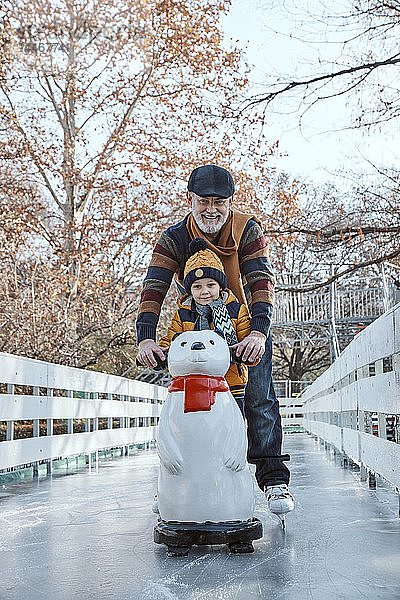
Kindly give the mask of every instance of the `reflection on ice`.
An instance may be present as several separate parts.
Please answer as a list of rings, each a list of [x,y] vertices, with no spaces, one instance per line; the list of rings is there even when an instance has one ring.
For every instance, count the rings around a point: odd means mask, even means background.
[[[297,501],[296,510],[287,518],[287,532],[283,532],[275,518],[268,513],[263,494],[256,493],[256,515],[264,524],[264,537],[254,543],[255,551],[253,555],[231,555],[226,546],[193,547],[188,558],[167,559],[164,548],[155,545],[152,538],[155,519],[151,509],[158,468],[155,451],[145,452],[101,465],[98,474],[78,473],[73,476],[42,481],[35,487],[26,483],[18,490],[9,486],[3,487],[0,502],[0,522],[1,600],[71,600],[240,600],[307,600],[367,599],[392,600],[400,597],[400,524],[397,518],[397,497],[389,490],[378,490],[372,494],[365,484],[360,484],[353,473],[328,460],[306,435],[294,434],[285,438],[285,450],[292,454],[292,487]]]

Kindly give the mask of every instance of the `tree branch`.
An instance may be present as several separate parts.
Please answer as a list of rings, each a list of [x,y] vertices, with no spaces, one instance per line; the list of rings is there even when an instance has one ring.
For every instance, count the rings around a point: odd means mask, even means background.
[[[291,287],[281,286],[276,286],[276,291],[295,292],[308,292],[317,290],[327,286],[345,275],[352,273],[362,268],[373,265],[378,265],[384,262],[389,261],[399,256],[400,256],[400,248],[388,254],[366,261],[355,264],[341,272],[334,275],[324,281],[307,287],[305,286],[295,286]]]
[[[43,179],[46,187],[49,191],[54,200],[59,208],[63,211],[63,203],[59,199],[55,191],[48,178],[46,173],[39,160],[36,156],[33,148],[31,143],[16,114],[16,112],[8,93],[3,84],[0,84],[0,88],[5,96],[9,104],[14,122],[17,129],[22,136],[27,146],[32,159]]]
[[[398,52],[396,54],[384,60],[372,62],[339,70],[333,73],[322,75],[299,81],[292,81],[277,91],[269,93],[260,97],[256,96],[251,100],[245,103],[244,107],[239,110],[239,115],[254,106],[263,103],[269,104],[277,97],[285,93],[293,90],[297,88],[306,87],[321,82],[331,81],[343,76],[365,71],[369,71],[367,75],[376,69],[384,66],[400,64],[400,56]]]
[[[93,186],[100,172],[106,161],[112,154],[115,148],[115,144],[121,134],[125,129],[129,121],[131,115],[135,107],[141,96],[142,92],[145,88],[147,83],[150,78],[152,73],[152,68],[143,75],[141,83],[134,99],[129,106],[124,115],[119,125],[117,126],[109,137],[104,147],[100,157],[95,167],[93,175],[90,182],[90,185],[81,199],[77,204],[77,210],[82,210],[88,200],[93,189]]]

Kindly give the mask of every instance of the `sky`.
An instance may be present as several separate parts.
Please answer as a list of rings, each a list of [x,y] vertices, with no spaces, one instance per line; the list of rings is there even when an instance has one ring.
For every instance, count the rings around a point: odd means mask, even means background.
[[[395,165],[398,160],[398,131],[394,131],[392,122],[390,126],[373,133],[343,130],[343,125],[348,123],[352,113],[357,107],[344,97],[318,103],[302,117],[300,127],[299,122],[301,111],[296,100],[282,97],[269,114],[267,129],[271,141],[278,139],[281,152],[285,155],[277,159],[277,165],[294,176],[319,181],[331,180],[334,174],[349,167],[362,172],[370,168],[366,159],[376,164]],[[317,0],[232,0],[232,8],[222,22],[227,44],[230,38],[246,51],[247,60],[253,65],[251,80],[255,94],[265,90],[263,84],[267,76],[278,77],[287,74],[312,72],[319,58],[333,60],[341,55],[343,48],[343,39],[349,32],[327,31],[326,24],[315,18],[322,4]],[[338,9],[338,3],[349,6],[349,0],[335,0],[335,8]],[[328,37],[331,43],[323,43]]]

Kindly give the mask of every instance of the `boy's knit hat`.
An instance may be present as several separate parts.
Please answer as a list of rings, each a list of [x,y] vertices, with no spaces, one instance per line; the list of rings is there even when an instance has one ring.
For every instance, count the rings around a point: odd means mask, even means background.
[[[211,278],[215,280],[221,285],[222,289],[226,289],[227,285],[227,281],[222,262],[216,254],[207,247],[207,243],[203,238],[197,237],[192,240],[189,245],[189,251],[191,255],[187,261],[185,266],[183,284],[187,293],[190,294],[192,285],[196,280],[206,278]]]

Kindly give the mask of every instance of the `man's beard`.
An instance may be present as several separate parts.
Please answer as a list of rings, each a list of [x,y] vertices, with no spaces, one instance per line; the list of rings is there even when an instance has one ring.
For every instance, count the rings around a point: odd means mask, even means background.
[[[219,232],[227,220],[229,213],[225,216],[219,214],[219,218],[213,223],[206,224],[202,221],[201,214],[196,214],[192,211],[193,216],[195,221],[199,228],[203,233],[210,234],[215,234]]]

